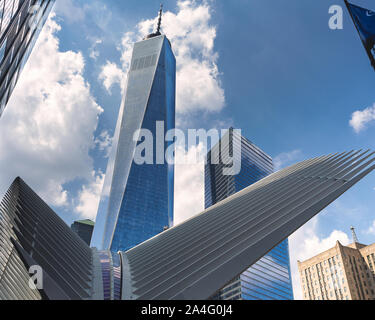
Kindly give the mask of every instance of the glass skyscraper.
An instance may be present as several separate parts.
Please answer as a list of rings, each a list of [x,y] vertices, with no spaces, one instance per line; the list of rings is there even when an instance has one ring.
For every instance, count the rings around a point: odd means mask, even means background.
[[[3,112],[25,64],[33,48],[41,29],[44,24],[56,0],[0,0],[0,117]]]
[[[94,227],[94,222],[88,219],[83,220],[75,221],[74,221],[72,225],[71,226],[72,231],[73,231],[88,245],[90,245],[91,240]]]
[[[99,249],[116,251],[129,249],[161,232],[167,227],[172,226],[173,219],[174,166],[166,163],[164,156],[169,145],[174,142],[166,143],[164,138],[166,131],[175,128],[175,100],[176,62],[169,40],[158,31],[134,45],[126,92],[122,105],[116,130],[114,144],[107,168],[107,172],[99,207],[91,245]],[[153,164],[146,164],[138,165],[133,160],[137,143],[133,138],[134,133],[140,128],[149,130],[152,134],[154,150],[153,155]],[[157,127],[163,124],[161,135],[157,140]]]
[[[221,141],[213,147],[207,156],[207,162],[205,168],[205,205],[206,209],[273,173],[273,163],[272,158],[248,140],[231,129],[226,133],[227,137],[223,137]],[[214,295],[211,299],[226,300],[293,300],[293,295],[290,270],[288,239],[286,239],[260,260]],[[226,166],[227,161],[222,161],[228,155],[234,158],[241,156],[241,170],[239,174],[235,175],[224,175],[223,170]]]

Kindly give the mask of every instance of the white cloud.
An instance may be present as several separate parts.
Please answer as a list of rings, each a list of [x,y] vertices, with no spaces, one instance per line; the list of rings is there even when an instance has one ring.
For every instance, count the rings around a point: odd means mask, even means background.
[[[338,240],[343,245],[348,245],[351,241],[345,232],[336,230],[332,231],[328,237],[324,238],[320,238],[318,235],[318,217],[315,217],[289,237],[289,244],[291,268],[294,296],[295,300],[302,300],[303,296],[301,287],[297,261],[304,261],[318,254],[335,246]]]
[[[99,151],[103,151],[105,153],[105,157],[108,158],[110,153],[113,141],[113,137],[110,136],[108,132],[109,131],[104,130],[106,131],[101,132],[101,134],[95,139],[95,143]]]
[[[275,171],[277,171],[289,165],[295,164],[297,160],[302,158],[302,154],[301,150],[293,150],[293,151],[282,153],[276,156],[273,160]]]
[[[103,66],[99,75],[99,80],[102,80],[104,86],[109,93],[111,93],[111,89],[114,84],[116,84],[121,85],[124,74],[122,70],[114,63],[107,61],[107,63]]]
[[[363,110],[359,110],[354,112],[351,119],[349,123],[356,133],[359,133],[364,130],[369,123],[375,121],[375,104],[371,107],[369,107]]]
[[[95,221],[97,213],[100,197],[102,191],[105,175],[100,172],[97,176],[93,170],[92,175],[93,178],[91,183],[83,187],[79,194],[78,199],[78,203],[75,209],[78,214],[83,218],[91,219],[91,220]]]
[[[175,179],[175,192],[174,223],[176,225],[200,213],[204,210],[204,167],[203,163],[191,164],[177,164],[180,163],[193,163],[197,154],[203,147],[202,143],[200,145],[192,147],[186,153],[184,147],[176,147],[176,154]]]
[[[123,66],[124,73],[126,74],[128,73],[131,61],[132,54],[134,42],[137,41],[141,40],[142,36],[138,33],[137,35],[133,32],[130,31],[125,33],[123,37],[122,36],[121,44],[117,49],[122,53],[121,57],[121,61]]]
[[[171,41],[177,64],[177,79],[176,108],[178,117],[182,117],[184,114],[193,112],[217,112],[223,109],[225,105],[225,98],[224,91],[220,82],[220,74],[217,64],[218,55],[214,48],[214,42],[216,38],[216,27],[211,24],[211,9],[208,1],[204,1],[198,5],[196,1],[190,0],[181,0],[177,2],[178,9],[176,14],[171,12],[165,12],[163,16],[162,30]],[[121,48],[122,54],[123,69],[126,74],[131,58],[131,54],[134,42],[141,39],[155,29],[156,22],[156,18],[142,21],[137,26],[135,32],[129,32],[124,35]]]
[[[51,205],[61,206],[69,204],[68,194],[64,187],[66,183],[78,179],[92,181],[93,161],[89,154],[90,149],[94,146],[93,134],[96,129],[99,115],[104,111],[95,101],[90,92],[90,87],[83,77],[85,63],[81,53],[71,51],[63,52],[59,51],[59,41],[56,34],[61,28],[54,20],[52,15],[47,22],[27,63],[3,116],[0,120],[0,193],[4,193],[14,178],[20,176],[40,195]]]
[[[370,226],[366,233],[370,234],[375,235],[375,219]]]

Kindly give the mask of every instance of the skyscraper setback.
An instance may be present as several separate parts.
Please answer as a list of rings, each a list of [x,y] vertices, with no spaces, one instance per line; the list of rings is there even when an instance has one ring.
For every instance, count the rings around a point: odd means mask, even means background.
[[[19,78],[21,72],[31,53],[41,29],[47,18],[56,0],[0,0],[0,118],[4,110],[14,88]]]
[[[129,249],[161,232],[167,227],[172,226],[173,219],[174,166],[166,163],[159,165],[154,152],[153,157],[153,164],[138,165],[133,160],[137,143],[133,138],[135,132],[140,129],[147,129],[152,133],[154,146],[156,143],[156,134],[157,122],[164,124],[164,134],[175,126],[175,94],[176,62],[169,40],[160,33],[161,12],[157,32],[147,36],[143,41],[135,43],[133,53],[130,70],[128,76],[127,90],[121,108],[115,135],[115,141],[108,165],[106,177],[100,202],[93,237],[91,245],[101,249],[116,251]],[[162,147],[163,155],[170,144],[165,142]]]
[[[207,163],[205,167],[205,205],[206,209],[264,178],[273,172],[273,161],[267,154],[244,137],[239,135],[235,130],[230,129],[225,137],[216,145],[212,149],[207,156]],[[293,294],[291,282],[288,239],[286,239],[260,260],[214,295],[211,299],[230,300],[289,300],[293,299]],[[227,161],[222,158],[229,154],[232,157],[241,156],[241,172],[237,175],[224,175],[223,170],[226,166]]]

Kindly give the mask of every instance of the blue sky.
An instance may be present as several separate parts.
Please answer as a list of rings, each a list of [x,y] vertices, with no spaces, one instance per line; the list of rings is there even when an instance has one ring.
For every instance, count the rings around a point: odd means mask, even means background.
[[[329,6],[336,4],[345,6],[342,0],[313,1],[239,0],[186,1],[166,0],[164,6],[167,13],[164,22],[164,31],[171,39],[179,63],[178,86],[178,123],[181,128],[226,128],[231,125],[242,130],[244,135],[273,157],[278,166],[284,166],[314,156],[353,149],[375,149],[375,110],[362,111],[375,105],[374,83],[375,76],[355,29],[344,7],[344,30],[329,30]],[[160,2],[155,0],[139,1],[57,0],[52,20],[47,23],[2,119],[0,131],[0,168],[4,172],[1,176],[0,193],[4,193],[14,177],[20,175],[54,208],[67,223],[81,217],[95,217],[97,200],[100,193],[121,99],[120,79],[127,67],[131,43],[153,24]],[[335,240],[350,241],[350,225],[356,226],[359,239],[366,244],[375,241],[375,214],[375,175],[370,175],[337,201],[291,238],[291,256],[295,274],[295,259],[306,259],[320,248],[333,245]],[[202,168],[190,167],[176,170],[176,199],[180,220],[199,212],[203,203],[203,187]],[[369,0],[355,0],[356,4],[375,10],[375,4]],[[355,111],[360,111],[356,116],[357,131],[349,124]],[[43,107],[42,92],[48,92],[48,108]],[[359,120],[367,120],[365,128],[358,127]]]

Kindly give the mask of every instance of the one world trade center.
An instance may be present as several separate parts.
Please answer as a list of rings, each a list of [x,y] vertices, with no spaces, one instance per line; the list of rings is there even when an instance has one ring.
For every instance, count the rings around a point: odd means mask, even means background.
[[[141,41],[134,44],[132,59],[127,81],[127,87],[120,110],[111,154],[109,159],[105,181],[99,207],[91,246],[96,247],[100,250],[125,251],[154,236],[173,224],[174,165],[157,161],[154,147],[152,163],[138,164],[133,160],[138,144],[142,143],[141,136],[138,142],[133,135],[140,129],[146,129],[152,133],[153,145],[160,144],[160,139],[156,139],[157,126],[162,122],[164,134],[175,127],[175,105],[176,61],[169,41],[166,36],[160,33],[161,9],[157,31],[147,36]],[[165,142],[164,136],[162,150],[164,155],[171,142]]]

